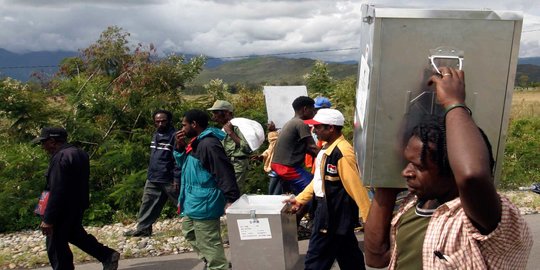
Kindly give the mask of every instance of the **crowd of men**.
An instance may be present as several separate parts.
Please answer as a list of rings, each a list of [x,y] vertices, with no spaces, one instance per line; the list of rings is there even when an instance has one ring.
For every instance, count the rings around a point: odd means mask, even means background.
[[[438,101],[445,110],[445,115],[428,117],[412,130],[403,154],[408,163],[401,173],[408,188],[408,195],[394,214],[396,195],[404,190],[393,188],[376,188],[374,198],[370,200],[358,169],[353,148],[341,133],[346,120],[340,111],[330,108],[330,100],[321,98],[317,101],[305,96],[297,97],[292,104],[295,114],[279,131],[270,122],[268,138],[271,145],[260,157],[265,163],[265,172],[270,176],[269,193],[275,195],[287,190],[298,196],[285,200],[299,219],[308,211],[312,221],[308,251],[304,263],[306,269],[330,269],[336,260],[341,269],[365,269],[365,265],[397,269],[524,269],[532,246],[530,230],[516,207],[505,197],[497,193],[492,173],[493,163],[490,144],[482,130],[473,122],[470,109],[465,105],[464,71],[444,67],[430,79]],[[252,151],[239,127],[231,124],[234,108],[230,102],[218,99],[208,111],[191,110],[184,113],[179,131],[172,126],[172,113],[164,110],[155,111],[153,118],[156,129],[151,142],[150,162],[136,229],[125,233],[126,236],[152,236],[152,227],[168,198],[176,205],[181,216],[183,234],[208,269],[228,269],[232,266],[226,260],[219,221],[226,208],[240,197],[240,186],[244,184]],[[105,269],[118,269],[119,252],[101,244],[82,227],[82,215],[88,207],[89,158],[85,152],[67,143],[67,132],[61,128],[45,128],[36,140],[51,156],[47,176],[47,189],[50,193],[47,207],[42,217],[41,229],[46,236],[47,253],[53,269],[74,269],[73,258],[68,243],[74,244],[103,263]],[[364,221],[365,254],[360,250],[354,231],[360,220]],[[305,169],[306,154],[313,160],[311,172]],[[209,120],[215,121],[221,128],[210,127]]]

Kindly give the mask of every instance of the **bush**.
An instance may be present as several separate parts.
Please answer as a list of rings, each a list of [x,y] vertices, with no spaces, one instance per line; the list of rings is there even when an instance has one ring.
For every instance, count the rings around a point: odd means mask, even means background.
[[[8,145],[3,145],[0,157],[0,191],[0,223],[0,232],[20,230],[30,228],[36,228],[40,221],[33,213],[34,208],[38,201],[38,197],[45,186],[44,175],[47,168],[47,158],[42,150],[38,147],[34,147],[28,144],[12,144]]]
[[[510,189],[514,189],[521,186],[529,186],[533,183],[540,182],[540,129],[540,117],[529,117],[527,118],[519,119],[512,121],[509,128],[505,151],[505,156],[503,164],[502,178],[500,184],[500,188]]]

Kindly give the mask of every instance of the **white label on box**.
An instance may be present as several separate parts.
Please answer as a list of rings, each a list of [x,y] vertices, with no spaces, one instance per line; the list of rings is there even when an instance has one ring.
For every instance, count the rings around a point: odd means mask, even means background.
[[[238,219],[237,222],[241,241],[242,240],[266,239],[271,239],[272,237],[269,223],[268,218],[260,218],[256,219]]]
[[[369,88],[370,70],[369,66],[366,59],[366,56],[362,55],[361,57],[359,77],[357,94],[356,107],[355,127],[362,127],[363,129],[365,118],[368,92]]]

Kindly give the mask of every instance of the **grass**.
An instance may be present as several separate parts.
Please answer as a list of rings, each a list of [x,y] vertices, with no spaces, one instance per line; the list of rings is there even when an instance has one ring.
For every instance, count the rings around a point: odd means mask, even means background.
[[[511,113],[511,120],[516,119],[531,117],[540,117],[540,88],[535,88],[537,89],[526,91],[515,91],[513,95]]]

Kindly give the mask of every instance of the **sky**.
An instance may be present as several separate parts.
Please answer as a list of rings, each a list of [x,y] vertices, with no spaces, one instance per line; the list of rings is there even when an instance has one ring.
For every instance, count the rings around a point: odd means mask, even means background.
[[[154,44],[160,53],[177,52],[227,58],[254,55],[281,54],[296,57],[306,57],[332,61],[358,60],[360,53],[358,48],[360,43],[361,3],[369,3],[378,6],[442,8],[506,10],[521,11],[524,17],[521,38],[520,57],[540,57],[540,0],[458,0],[450,1],[416,0],[401,1],[397,0],[353,1],[310,1],[296,0],[282,1],[260,0],[225,0],[221,1],[201,0],[95,0],[91,1],[75,0],[0,0],[0,48],[19,53],[34,51],[55,51],[62,50],[75,51],[87,47],[98,39],[101,32],[111,25],[115,25],[130,33],[130,43]]]

